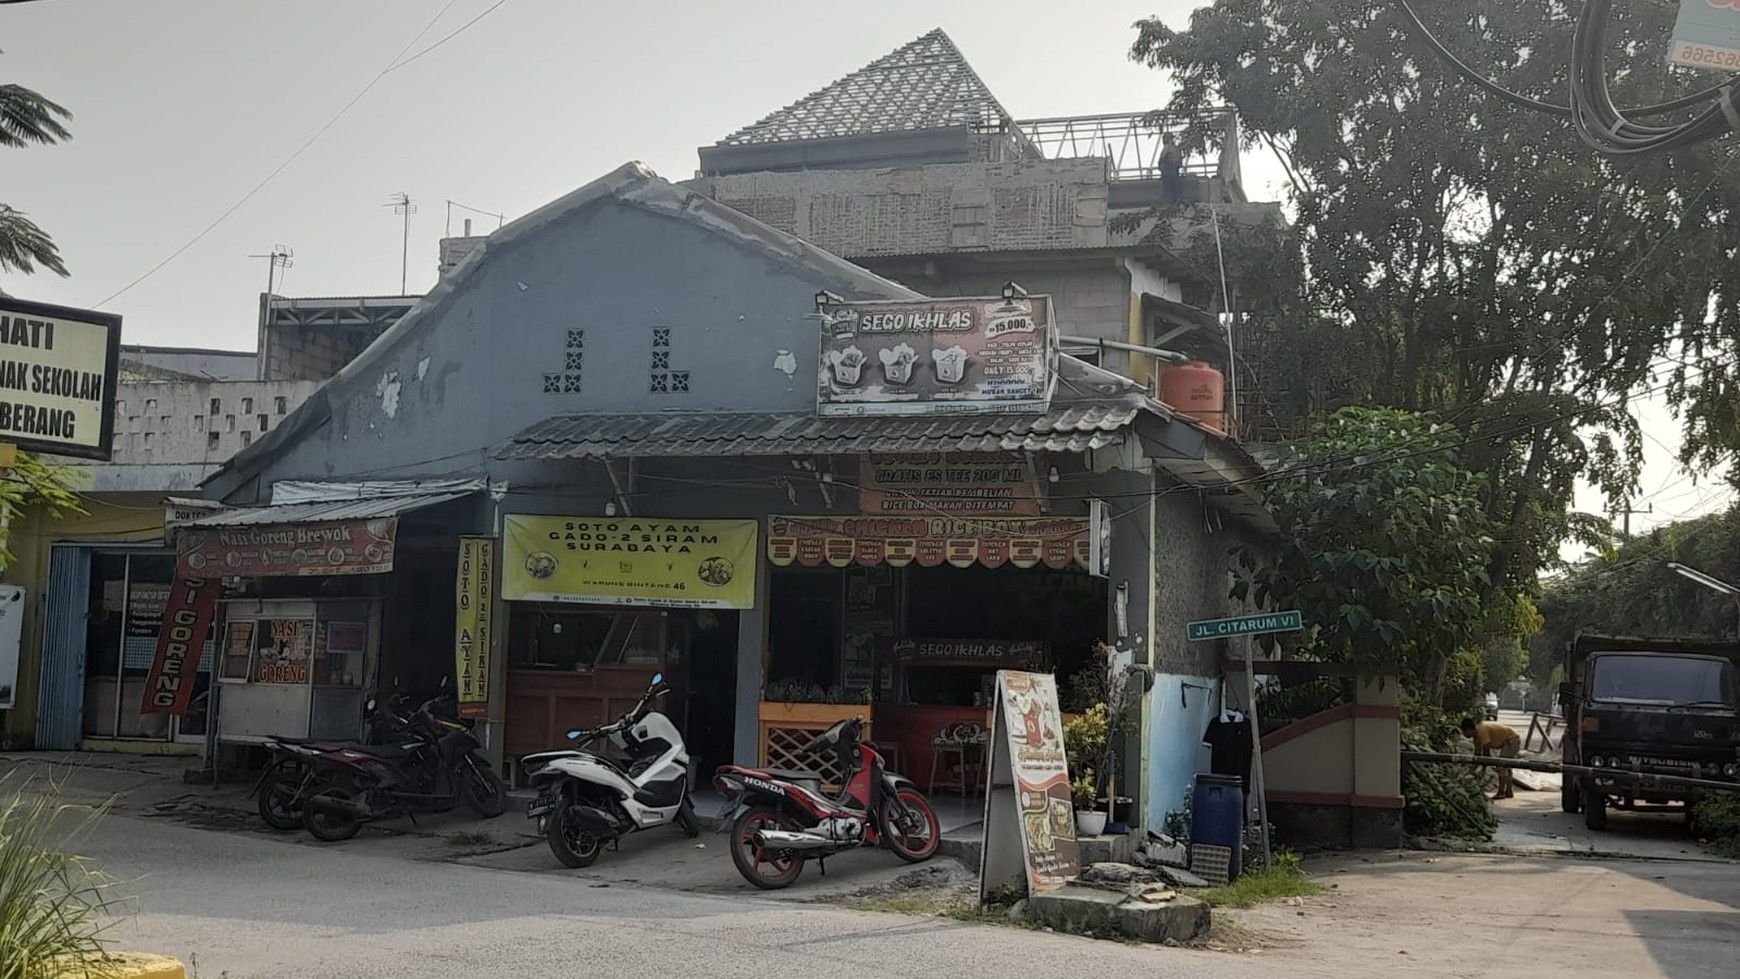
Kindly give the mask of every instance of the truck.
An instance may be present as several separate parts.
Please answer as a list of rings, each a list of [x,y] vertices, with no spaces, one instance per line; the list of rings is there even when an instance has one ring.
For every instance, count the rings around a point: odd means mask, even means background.
[[[1708,789],[1640,778],[1645,773],[1733,783],[1740,789],[1740,643],[1705,639],[1578,635],[1567,647],[1559,695],[1567,725],[1561,746],[1563,763],[1598,770],[1599,774],[1563,775],[1561,805],[1565,813],[1583,812],[1586,827],[1597,832],[1606,828],[1608,808],[1646,812],[1683,805],[1688,813]]]

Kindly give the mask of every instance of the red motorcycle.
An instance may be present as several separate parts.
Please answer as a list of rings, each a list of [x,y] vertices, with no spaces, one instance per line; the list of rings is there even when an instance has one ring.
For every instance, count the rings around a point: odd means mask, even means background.
[[[910,779],[887,771],[881,755],[861,740],[862,719],[847,719],[834,724],[804,747],[805,753],[831,747],[845,783],[839,794],[830,797],[822,792],[820,775],[811,772],[724,766],[718,770],[713,784],[727,799],[720,830],[730,834],[733,863],[746,880],[760,889],[781,889],[797,881],[807,859],[816,858],[825,875],[825,858],[852,848],[885,846],[910,864],[933,857],[940,842],[939,820],[927,799]]]

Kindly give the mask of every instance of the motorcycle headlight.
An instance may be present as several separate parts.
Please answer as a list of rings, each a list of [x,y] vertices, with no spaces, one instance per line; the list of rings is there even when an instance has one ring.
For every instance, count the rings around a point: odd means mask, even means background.
[[[1605,761],[1602,757],[1597,755],[1592,757],[1590,761],[1591,766],[1598,768],[1605,767]]]
[[[1722,774],[1730,779],[1740,777],[1740,764],[1730,763],[1723,766],[1722,770]]]

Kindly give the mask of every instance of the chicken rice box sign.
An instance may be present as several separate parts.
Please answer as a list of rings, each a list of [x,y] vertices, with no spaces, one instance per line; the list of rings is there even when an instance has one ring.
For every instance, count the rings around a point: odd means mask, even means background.
[[[107,461],[111,454],[121,318],[112,314],[41,304],[0,297],[0,441],[30,451]]]
[[[820,306],[823,331],[819,369],[818,413],[824,415],[866,415],[1030,411],[1047,409],[1053,388],[1056,346],[1050,298],[1044,295],[909,302],[842,302]]]

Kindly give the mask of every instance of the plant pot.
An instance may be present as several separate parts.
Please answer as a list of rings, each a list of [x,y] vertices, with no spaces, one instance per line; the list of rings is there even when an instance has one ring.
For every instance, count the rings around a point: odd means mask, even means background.
[[[1078,835],[1086,837],[1096,837],[1102,834],[1106,823],[1108,814],[1100,811],[1076,811],[1075,818]]]

